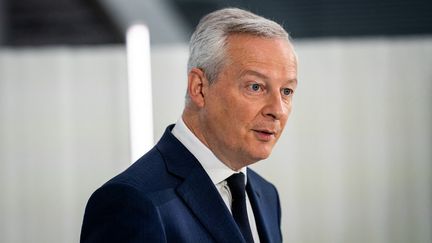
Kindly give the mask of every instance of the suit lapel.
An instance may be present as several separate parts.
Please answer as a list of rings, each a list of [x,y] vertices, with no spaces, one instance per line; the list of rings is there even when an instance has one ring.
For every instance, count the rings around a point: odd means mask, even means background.
[[[217,242],[244,242],[243,238],[226,206],[208,176],[197,168],[196,167],[185,180],[177,189],[178,194],[190,208],[205,227],[211,234]]]
[[[268,205],[261,199],[262,193],[259,186],[257,182],[251,175],[251,171],[248,169],[248,180],[246,188],[251,205],[253,210],[258,231],[261,243],[271,242],[275,242],[271,236],[271,224],[267,221],[269,220],[266,216],[267,209]]]
[[[216,188],[206,173],[197,160],[171,133],[172,126],[169,126],[157,145],[157,149],[161,152],[165,160],[168,171],[183,179],[183,180],[175,190],[179,196],[191,210],[201,223],[204,226],[217,242],[231,242],[239,243],[244,242],[241,233]]]

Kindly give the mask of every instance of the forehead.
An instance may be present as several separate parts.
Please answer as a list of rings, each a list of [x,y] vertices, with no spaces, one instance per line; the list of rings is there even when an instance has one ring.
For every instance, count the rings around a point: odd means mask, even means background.
[[[287,39],[258,37],[248,34],[232,34],[227,39],[227,48],[228,68],[243,69],[258,69],[255,71],[264,72],[280,72],[285,73],[290,76],[289,79],[295,79],[297,68],[297,59],[292,45]]]

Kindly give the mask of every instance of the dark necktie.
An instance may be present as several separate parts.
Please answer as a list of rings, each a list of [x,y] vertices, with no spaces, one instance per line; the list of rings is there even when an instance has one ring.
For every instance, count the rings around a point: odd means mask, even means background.
[[[249,243],[254,242],[253,239],[248,217],[247,213],[245,191],[245,178],[243,173],[237,173],[232,175],[226,180],[230,189],[232,197],[232,214],[236,222],[240,229],[245,240]]]

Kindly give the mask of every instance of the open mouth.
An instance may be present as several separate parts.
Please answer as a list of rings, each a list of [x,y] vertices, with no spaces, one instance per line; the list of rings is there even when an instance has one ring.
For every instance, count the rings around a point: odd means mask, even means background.
[[[275,133],[275,132],[267,130],[253,130],[258,138],[260,140],[265,141],[269,141],[274,137]]]
[[[258,130],[256,131],[264,134],[273,135],[274,133],[275,132],[266,131],[262,131]]]

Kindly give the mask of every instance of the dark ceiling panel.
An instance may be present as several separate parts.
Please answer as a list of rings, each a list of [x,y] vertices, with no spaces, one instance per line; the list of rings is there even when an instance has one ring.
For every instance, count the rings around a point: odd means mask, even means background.
[[[183,17],[191,32],[201,17],[211,11],[228,6],[241,7],[282,23],[294,38],[336,37],[389,36],[432,34],[432,0],[283,0],[166,0],[174,6]],[[124,39],[121,33],[104,13],[94,0],[0,0],[3,4],[0,29],[0,43],[13,46],[67,44],[75,45],[124,43]]]
[[[5,41],[7,45],[14,45],[18,46],[25,45],[41,45],[64,44],[93,44],[116,43],[121,43],[123,39],[114,26],[95,3],[91,1],[75,0],[10,0],[7,4],[7,19],[8,24]]]
[[[241,7],[282,23],[294,38],[329,37],[383,36],[406,35],[432,34],[432,0],[306,0],[239,0],[235,1],[217,0],[171,0],[181,10],[188,23],[192,26],[196,25],[200,18],[206,13],[214,9],[231,6]]]

